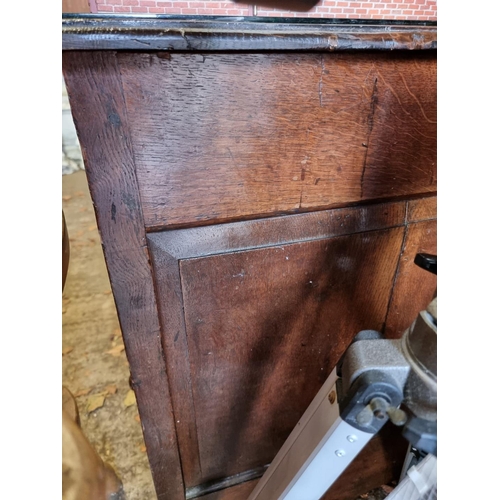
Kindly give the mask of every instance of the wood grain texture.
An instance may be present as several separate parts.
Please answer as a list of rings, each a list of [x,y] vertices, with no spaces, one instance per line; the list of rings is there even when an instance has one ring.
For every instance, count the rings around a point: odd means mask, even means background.
[[[186,344],[190,364],[189,373],[178,373],[177,377],[191,380],[191,395],[186,387],[180,399],[192,399],[195,413],[190,415],[186,403],[183,417],[196,423],[196,441],[188,445],[197,448],[202,475],[200,482],[229,476],[264,465],[270,462],[355,334],[362,329],[383,327],[404,228],[391,229],[288,244],[179,260],[185,323],[185,332],[179,331],[169,312],[162,312],[163,334],[172,338],[172,365],[186,359]],[[149,235],[155,271],[157,277],[161,312],[169,309],[169,296],[163,293],[169,285],[165,280],[169,271],[162,271],[161,245],[157,240],[169,237],[168,232]],[[187,442],[179,440],[183,459],[194,452],[183,449]],[[282,217],[285,231],[287,217]]]
[[[185,330],[184,306],[181,285],[178,259],[166,252],[157,251],[154,245],[150,245],[152,260],[155,272],[155,284],[157,291],[162,336],[167,370],[174,409],[176,429],[184,480],[186,488],[198,485],[203,480],[198,447],[197,423],[192,394],[190,364],[190,357]]]
[[[385,332],[386,338],[399,338],[415,319],[418,313],[427,307],[436,292],[437,282],[437,277],[414,264],[414,257],[419,252],[424,252],[432,254],[437,254],[437,225],[436,220],[427,220],[421,222],[409,224],[405,232],[405,240],[404,247],[399,264],[393,292],[386,320]],[[423,204],[422,209],[427,208]]]
[[[435,52],[408,54],[379,53],[299,54],[281,53],[259,54],[240,53],[236,54],[119,53],[119,59],[127,107],[133,128],[131,132],[145,221],[147,228],[165,227],[327,208],[366,200],[435,192],[436,146],[435,118],[436,64]]]
[[[437,67],[435,59],[427,54],[419,58],[402,57],[398,54],[394,54],[383,71],[378,71],[373,79],[372,112],[368,118],[369,132],[367,140],[367,154],[361,181],[363,199],[378,198],[436,191],[437,151]]]
[[[137,183],[131,149],[130,136],[115,53],[77,53],[65,52],[63,56],[63,69],[76,126],[80,140],[103,247],[131,371],[131,380],[137,399],[147,448],[159,500],[177,500],[185,498],[166,371],[162,351],[159,322]]]
[[[408,203],[407,218],[408,222],[416,222],[420,221],[427,220],[437,219],[437,199],[436,195],[431,197],[413,200],[409,200]]]
[[[292,242],[302,242],[336,236],[346,235],[401,226],[406,223],[406,202],[391,202],[365,206],[351,207],[263,219],[173,230],[148,234],[148,241],[157,246],[164,252],[179,259],[184,259],[242,250],[288,244]]]

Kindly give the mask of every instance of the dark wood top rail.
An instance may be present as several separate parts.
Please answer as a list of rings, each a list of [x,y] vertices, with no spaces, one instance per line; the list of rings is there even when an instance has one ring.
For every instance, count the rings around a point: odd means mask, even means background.
[[[164,50],[205,51],[259,50],[326,51],[359,50],[431,50],[437,48],[437,26],[436,22],[295,18],[219,17],[206,16],[198,17],[145,15],[141,16],[99,15],[63,15],[63,50]]]

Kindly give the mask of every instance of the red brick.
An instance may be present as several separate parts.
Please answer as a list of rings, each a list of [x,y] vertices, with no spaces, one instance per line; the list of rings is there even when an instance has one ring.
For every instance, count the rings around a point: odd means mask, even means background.
[[[140,0],[140,6],[147,7],[156,7],[156,1],[150,0]]]
[[[114,5],[114,6],[118,5],[122,5],[122,0],[107,0],[106,3],[108,5]]]
[[[377,3],[362,3],[361,6],[362,8],[366,8],[369,9],[373,8],[377,6]]]
[[[149,13],[156,14],[161,14],[165,13],[165,8],[155,7],[149,7],[148,10]]]
[[[114,7],[113,6],[103,5],[99,5],[98,10],[100,12],[112,12],[114,11]]]
[[[212,8],[210,7],[212,7],[208,1],[206,5],[205,2],[196,2],[198,1],[191,2],[190,0],[189,4],[189,8],[205,8],[205,6]]]
[[[380,10],[378,9],[369,9],[368,11],[368,15],[373,16],[379,15],[380,14]]]
[[[161,1],[157,2],[157,7],[170,8],[174,6],[174,3],[172,2],[164,2]]]
[[[139,6],[139,1],[137,0],[123,0],[123,5],[126,6],[131,6],[129,7],[135,6]]]
[[[337,2],[337,6],[340,7],[347,7],[349,6],[349,2]]]
[[[409,15],[413,15],[413,10],[403,10],[403,15],[407,16]]]
[[[125,13],[130,13],[131,11],[131,7],[115,6],[114,11],[114,12]]]
[[[180,13],[183,14],[197,14],[197,9],[183,8],[181,10],[180,8]]]
[[[352,8],[356,9],[361,7],[361,3],[359,2],[350,2],[349,5],[350,8]]]
[[[366,10],[368,9],[356,9],[356,12],[354,13],[361,15],[366,15],[368,11]]]
[[[147,13],[147,7],[131,7],[131,11],[134,13]]]
[[[354,13],[354,9],[349,8],[346,8],[342,9],[342,12],[346,14],[352,14]]]

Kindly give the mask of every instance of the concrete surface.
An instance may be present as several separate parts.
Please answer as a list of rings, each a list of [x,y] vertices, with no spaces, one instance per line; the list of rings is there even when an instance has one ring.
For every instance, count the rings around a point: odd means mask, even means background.
[[[64,80],[64,77],[62,80],[62,174],[64,175],[73,173],[79,170],[84,170],[84,165],[75,127],[72,116]]]

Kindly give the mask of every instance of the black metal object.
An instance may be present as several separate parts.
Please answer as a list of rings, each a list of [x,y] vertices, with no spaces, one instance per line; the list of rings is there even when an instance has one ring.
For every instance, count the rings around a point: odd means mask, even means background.
[[[134,16],[79,14],[65,14],[62,23],[62,50],[142,50],[224,51],[239,50],[292,50],[306,51],[379,50],[435,50],[437,46],[437,22],[421,21],[353,20],[347,19],[241,17],[144,15]]]
[[[428,271],[436,275],[437,275],[437,256],[435,255],[424,253],[419,253],[415,256],[414,263],[423,269]]]
[[[402,431],[403,436],[419,451],[432,454],[437,457],[437,421],[433,421],[427,420],[413,416],[410,416]]]

